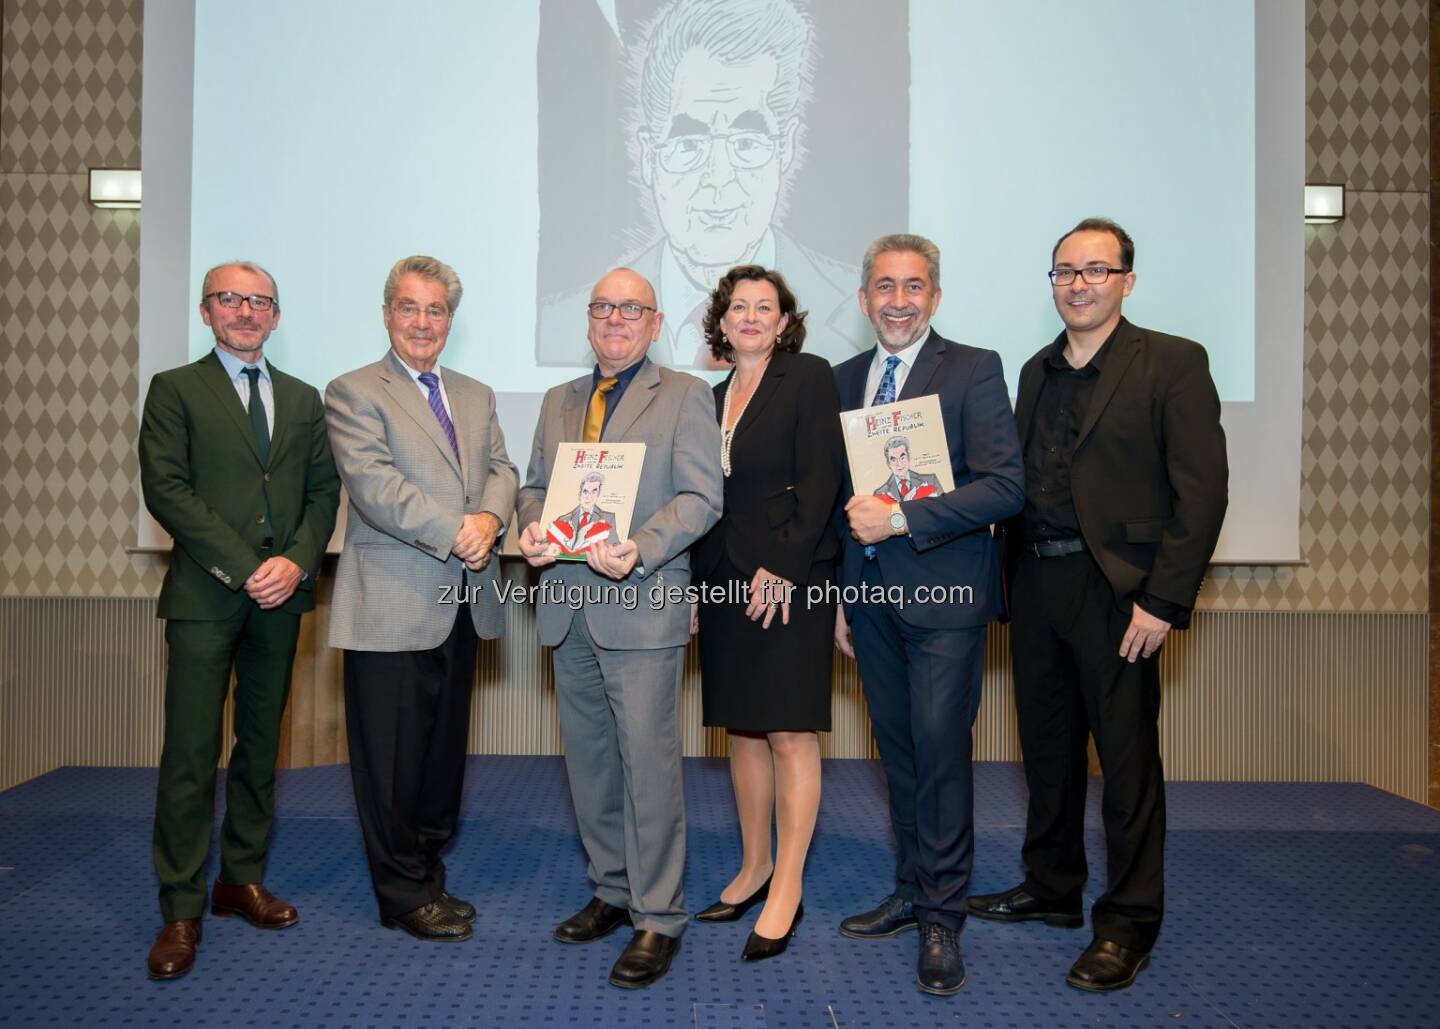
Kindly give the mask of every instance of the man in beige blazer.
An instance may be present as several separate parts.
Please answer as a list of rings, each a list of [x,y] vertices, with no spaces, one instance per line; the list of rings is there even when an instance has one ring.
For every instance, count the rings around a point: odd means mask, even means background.
[[[560,943],[588,943],[629,922],[635,933],[611,971],[610,983],[627,988],[648,986],[667,972],[687,920],[682,891],[685,833],[677,707],[691,612],[683,593],[690,581],[688,548],[719,519],[723,500],[719,434],[711,388],[699,379],[652,364],[645,356],[662,323],[650,282],[623,267],[605,275],[590,294],[588,338],[597,363],[593,372],[547,391],[539,417],[526,482],[519,499],[520,549],[532,565],[542,568],[537,617],[540,643],[550,646],[572,797],[595,897],[553,932]],[[559,443],[597,441],[645,443],[646,449],[628,540],[590,547],[585,562],[553,562],[540,519]],[[575,610],[565,599],[578,596],[583,600]]]
[[[344,683],[348,739],[355,796],[382,924],[427,940],[458,940],[470,937],[474,906],[448,894],[441,851],[455,830],[461,795],[477,639],[501,636],[504,623],[495,581],[494,542],[513,512],[518,472],[507,457],[491,387],[438,364],[463,290],[454,269],[431,257],[413,256],[397,262],[386,279],[382,312],[392,349],[379,361],[335,379],[326,390],[327,421],[334,455],[349,498],[344,549],[339,560],[328,643],[344,650]]]

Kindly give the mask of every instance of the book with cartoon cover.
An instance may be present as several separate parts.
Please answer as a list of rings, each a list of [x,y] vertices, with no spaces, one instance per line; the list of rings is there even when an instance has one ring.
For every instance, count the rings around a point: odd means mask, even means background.
[[[547,554],[560,560],[585,560],[586,551],[604,542],[619,543],[628,537],[645,453],[644,443],[560,443],[547,489],[541,521],[547,540]]]

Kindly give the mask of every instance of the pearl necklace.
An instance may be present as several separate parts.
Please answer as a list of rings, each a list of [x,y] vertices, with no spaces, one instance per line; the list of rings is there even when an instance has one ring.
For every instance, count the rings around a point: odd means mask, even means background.
[[[728,478],[732,474],[731,447],[734,433],[744,415],[745,410],[758,388],[752,389],[741,406],[732,424],[730,419],[731,405],[731,398],[738,381],[738,372],[726,390],[722,409],[721,428],[721,464],[723,475]]]

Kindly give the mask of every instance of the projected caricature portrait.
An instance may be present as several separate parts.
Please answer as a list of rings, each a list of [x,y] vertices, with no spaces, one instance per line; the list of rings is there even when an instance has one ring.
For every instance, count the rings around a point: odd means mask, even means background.
[[[546,60],[541,60],[541,224],[537,361],[542,364],[588,364],[581,314],[588,297],[585,287],[606,266],[627,264],[654,284],[666,320],[649,356],[660,363],[682,368],[717,367],[703,341],[702,321],[709,294],[720,275],[739,263],[779,268],[808,312],[806,349],[836,362],[874,344],[873,331],[858,310],[856,258],[879,226],[903,225],[907,212],[907,70],[903,61],[881,73],[895,87],[871,88],[870,102],[893,101],[879,143],[898,131],[902,145],[875,150],[875,139],[855,130],[851,97],[815,88],[825,58],[816,39],[827,25],[838,42],[848,33],[864,40],[874,15],[852,17],[852,4],[818,5],[808,12],[792,0],[676,0],[656,7],[649,19],[622,22],[623,5],[616,5],[612,39],[621,43],[609,75],[615,102],[588,104],[612,135],[588,130],[598,145],[578,164],[570,154],[571,195],[610,173],[629,198],[600,186],[588,199],[628,223],[600,225],[592,210],[564,216],[565,195],[547,192],[547,115],[563,126],[566,112],[547,102]],[[566,282],[554,281],[565,256],[586,248],[596,256]],[[542,14],[541,52],[576,29]],[[565,67],[564,101],[572,108],[586,96],[573,65]],[[603,162],[624,154],[626,167],[617,174]],[[599,238],[580,238],[587,222]],[[584,45],[593,51],[599,41],[592,35]],[[806,217],[806,208],[828,213]],[[865,205],[854,203],[863,188]]]
[[[909,439],[905,436],[899,435],[887,439],[884,446],[885,459],[891,473],[884,483],[873,491],[874,495],[895,503],[939,495],[942,490],[939,478],[935,475],[916,472],[910,469]]]
[[[603,541],[620,543],[615,527],[616,521],[614,514],[597,506],[605,478],[599,473],[589,473],[581,480],[578,502],[575,508],[553,521],[546,531],[550,542],[550,556],[571,555],[579,554]]]

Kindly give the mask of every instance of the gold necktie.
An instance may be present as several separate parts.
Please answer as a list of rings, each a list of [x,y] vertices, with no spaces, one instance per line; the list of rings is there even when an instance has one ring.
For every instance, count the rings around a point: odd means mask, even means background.
[[[600,379],[589,401],[583,425],[582,442],[599,442],[606,411],[606,395],[614,388],[618,381],[617,377],[607,376]]]

